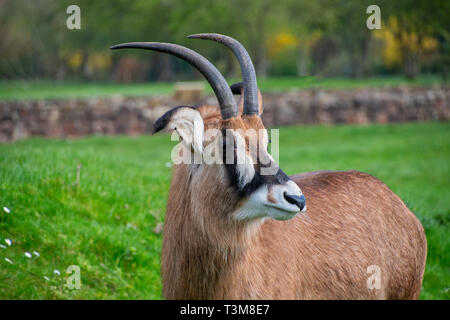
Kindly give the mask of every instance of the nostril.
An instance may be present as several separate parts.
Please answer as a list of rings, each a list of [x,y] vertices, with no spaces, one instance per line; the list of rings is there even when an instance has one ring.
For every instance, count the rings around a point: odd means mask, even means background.
[[[295,205],[299,207],[300,210],[303,210],[305,207],[306,203],[306,199],[304,195],[299,195],[301,196],[295,195],[289,195],[285,193],[284,192],[284,196],[286,200],[290,203]]]
[[[302,212],[304,208],[305,210],[306,204],[306,199],[304,195],[301,195],[300,197],[301,205],[299,207]]]

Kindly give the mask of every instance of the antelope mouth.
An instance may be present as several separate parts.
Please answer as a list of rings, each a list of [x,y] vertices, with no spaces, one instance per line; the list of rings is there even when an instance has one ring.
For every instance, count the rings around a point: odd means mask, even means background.
[[[301,211],[300,208],[295,205],[283,206],[284,205],[270,204],[266,204],[265,206],[267,207],[276,209],[282,212],[294,214],[294,215],[300,212]]]
[[[267,211],[268,216],[273,219],[279,221],[284,221],[289,220],[295,217],[300,211],[300,210],[297,206],[293,205],[287,206],[276,205],[270,204],[271,205],[266,205]]]

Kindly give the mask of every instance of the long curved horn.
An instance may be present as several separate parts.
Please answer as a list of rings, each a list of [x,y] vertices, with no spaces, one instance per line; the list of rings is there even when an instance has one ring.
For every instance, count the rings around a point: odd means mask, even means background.
[[[206,39],[215,41],[223,44],[233,51],[239,62],[241,69],[244,86],[244,107],[243,114],[258,114],[258,89],[255,70],[251,59],[248,53],[241,43],[231,37],[219,34],[213,34],[203,33],[201,34],[196,34],[188,36],[188,38],[197,39]]]
[[[213,89],[220,105],[222,118],[225,120],[237,116],[238,110],[236,102],[230,89],[226,81],[214,65],[211,64],[206,58],[194,51],[185,47],[178,45],[169,43],[149,42],[133,42],[129,43],[125,43],[113,46],[109,49],[135,48],[158,51],[176,56],[188,62],[201,72]]]

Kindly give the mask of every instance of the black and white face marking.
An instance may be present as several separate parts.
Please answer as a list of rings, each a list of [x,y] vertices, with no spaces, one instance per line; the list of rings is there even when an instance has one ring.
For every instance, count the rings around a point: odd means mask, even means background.
[[[237,134],[230,135],[226,132],[222,130],[223,142],[223,154],[224,164],[230,185],[236,192],[240,198],[245,199],[245,203],[235,214],[235,218],[241,220],[250,220],[258,218],[270,217],[277,220],[287,220],[293,218],[298,212],[306,210],[305,200],[300,189],[279,167],[268,153],[267,148],[268,139],[266,130],[259,145],[263,145],[263,150],[259,150],[256,154],[252,152],[253,156],[248,155],[245,148],[239,147],[246,140]],[[276,169],[274,174],[264,174],[261,169],[274,166]],[[226,158],[233,154],[234,163],[232,163]],[[237,158],[249,160],[243,163]]]
[[[292,218],[300,211],[305,211],[305,200],[300,189],[279,167],[267,151],[268,141],[267,130],[263,129],[259,132],[250,129],[245,131],[241,130],[204,131],[203,119],[197,109],[190,107],[182,106],[169,111],[155,122],[155,132],[165,129],[177,131],[188,155],[187,162],[182,162],[190,164],[191,174],[200,173],[202,166],[217,163],[223,164],[224,170],[217,173],[227,177],[226,181],[235,191],[238,197],[243,200],[240,207],[234,214],[234,218],[241,220],[250,220],[269,217],[279,220],[286,220]],[[194,155],[200,159],[199,163],[192,161]],[[210,159],[212,149],[215,156]],[[215,150],[219,151],[217,160]],[[213,160],[211,164],[206,159]],[[208,137],[214,137],[211,141]]]

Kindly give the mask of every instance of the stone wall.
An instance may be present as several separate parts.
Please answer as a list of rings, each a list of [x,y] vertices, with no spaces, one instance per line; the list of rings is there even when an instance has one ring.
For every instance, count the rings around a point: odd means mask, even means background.
[[[448,121],[450,117],[450,87],[432,88],[403,87],[399,88],[341,90],[309,90],[274,93],[264,93],[264,106],[263,120],[267,127],[301,124],[356,124],[425,121],[439,120]],[[9,141],[32,136],[59,137],[75,137],[96,134],[114,135],[118,134],[137,135],[151,132],[154,121],[172,107],[187,103],[170,96],[155,96],[151,97],[120,97],[77,99],[58,99],[35,101],[0,101],[0,141]],[[205,103],[218,104],[213,96],[201,97],[197,104]]]

